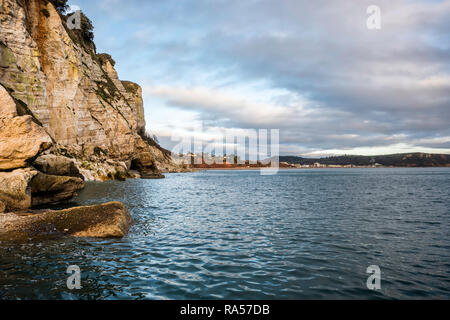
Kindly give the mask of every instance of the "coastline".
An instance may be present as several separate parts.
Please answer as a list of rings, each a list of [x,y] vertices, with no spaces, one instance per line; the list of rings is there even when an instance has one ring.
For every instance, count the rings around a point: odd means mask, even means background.
[[[427,166],[421,167],[418,166],[414,167],[407,167],[409,166],[397,167],[392,166],[390,167],[378,167],[362,166],[354,167],[329,167],[307,168],[285,168],[281,167],[277,169],[280,170],[285,171],[314,170],[337,169],[399,169],[406,168],[415,169],[438,168],[450,168],[450,166],[431,166],[425,167]],[[191,170],[193,172],[208,171],[258,171],[265,168],[200,168],[196,168]]]

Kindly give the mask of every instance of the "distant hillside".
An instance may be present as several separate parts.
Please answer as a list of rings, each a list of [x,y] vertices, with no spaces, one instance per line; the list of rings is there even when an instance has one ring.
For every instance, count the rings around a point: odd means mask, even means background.
[[[404,167],[450,167],[450,155],[446,154],[436,154],[414,153],[408,153],[406,154],[380,155],[381,156],[358,156],[352,155],[336,156],[324,158],[307,158],[292,156],[280,156],[280,162],[286,162],[290,164],[312,165],[315,163],[319,163],[325,165],[344,165],[367,166],[378,164],[385,166]]]

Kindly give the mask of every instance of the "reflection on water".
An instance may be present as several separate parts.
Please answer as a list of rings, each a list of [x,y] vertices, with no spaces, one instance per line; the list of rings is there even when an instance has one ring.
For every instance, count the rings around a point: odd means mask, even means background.
[[[67,239],[44,242],[0,243],[0,297],[4,299],[245,299],[305,299],[450,298],[450,169],[346,169],[328,170],[284,170],[278,176],[260,176],[258,171],[217,171],[188,174],[169,174],[165,180],[131,180],[124,182],[89,183],[76,201],[79,206],[114,200],[125,202],[136,222],[127,238],[119,240]],[[382,272],[382,291],[368,291],[366,268],[370,265],[380,265]],[[70,291],[66,287],[68,265],[79,265],[82,271],[82,290]]]

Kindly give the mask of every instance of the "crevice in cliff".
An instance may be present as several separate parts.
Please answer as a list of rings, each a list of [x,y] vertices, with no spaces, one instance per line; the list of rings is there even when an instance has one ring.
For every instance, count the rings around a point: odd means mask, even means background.
[[[95,115],[90,114],[92,119],[94,120],[101,125],[103,124],[94,116]]]
[[[18,115],[21,116],[28,115],[32,117],[32,121],[38,125],[42,127],[43,127],[43,125],[37,118],[31,110],[29,109],[27,104],[21,100],[18,99],[14,97],[14,90],[5,85],[6,84],[1,83],[1,84],[7,91],[15,103],[16,105],[16,110]]]
[[[128,120],[122,113],[119,109],[119,108],[114,106],[112,102],[111,103],[110,98],[114,99],[114,95],[110,93],[108,89],[113,89],[115,93],[119,93],[126,103],[126,100],[112,81],[106,73],[104,71],[104,74],[107,79],[108,86],[105,86],[105,82],[100,81],[96,81],[97,87],[96,94],[103,106],[102,100],[105,102],[119,114],[126,122],[129,128],[132,129],[132,128]],[[128,103],[127,104],[130,108],[131,110],[131,105],[130,107]]]
[[[100,59],[98,54],[96,60],[99,64],[101,70],[103,74],[107,81],[106,83],[106,87],[112,91],[110,94],[113,98],[117,95],[124,100],[124,101],[128,107],[132,110],[132,108],[129,103],[128,100],[122,93],[116,85],[112,80],[111,78],[103,68],[103,66],[101,58]],[[104,82],[100,82],[102,85],[102,90],[106,89],[105,88],[104,85],[103,87]],[[98,81],[96,85],[99,85]],[[100,55],[104,55],[106,54],[102,54]],[[115,63],[116,62],[114,62],[113,67]]]

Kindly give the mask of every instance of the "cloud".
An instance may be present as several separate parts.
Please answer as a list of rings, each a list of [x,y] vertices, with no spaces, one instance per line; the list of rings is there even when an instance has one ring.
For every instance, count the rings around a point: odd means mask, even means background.
[[[277,127],[280,122],[287,121],[295,114],[303,111],[301,106],[290,107],[261,102],[256,102],[244,97],[228,91],[222,91],[205,87],[197,87],[185,88],[164,86],[146,88],[146,92],[150,95],[165,99],[167,104],[180,108],[198,111],[204,114],[204,120],[213,118],[231,121],[242,125],[251,126],[258,128],[262,126]]]
[[[433,150],[446,153],[450,147],[450,64],[450,1],[404,0],[378,0],[376,4],[381,7],[382,29],[377,31],[366,29],[366,7],[374,3],[365,0],[307,1],[292,0],[210,1],[206,0],[150,2],[105,0],[94,2],[80,0],[77,4],[86,6],[99,19],[93,19],[95,24],[99,23],[98,46],[112,52],[118,62],[119,74],[128,79],[143,83],[149,127],[156,125],[165,137],[173,127],[187,127],[192,118],[187,119],[185,124],[179,116],[171,126],[162,127],[163,119],[152,119],[182,110],[211,127],[236,128],[280,128],[283,150],[295,152],[353,151],[358,152],[388,150]],[[102,42],[103,37],[111,40]]]

